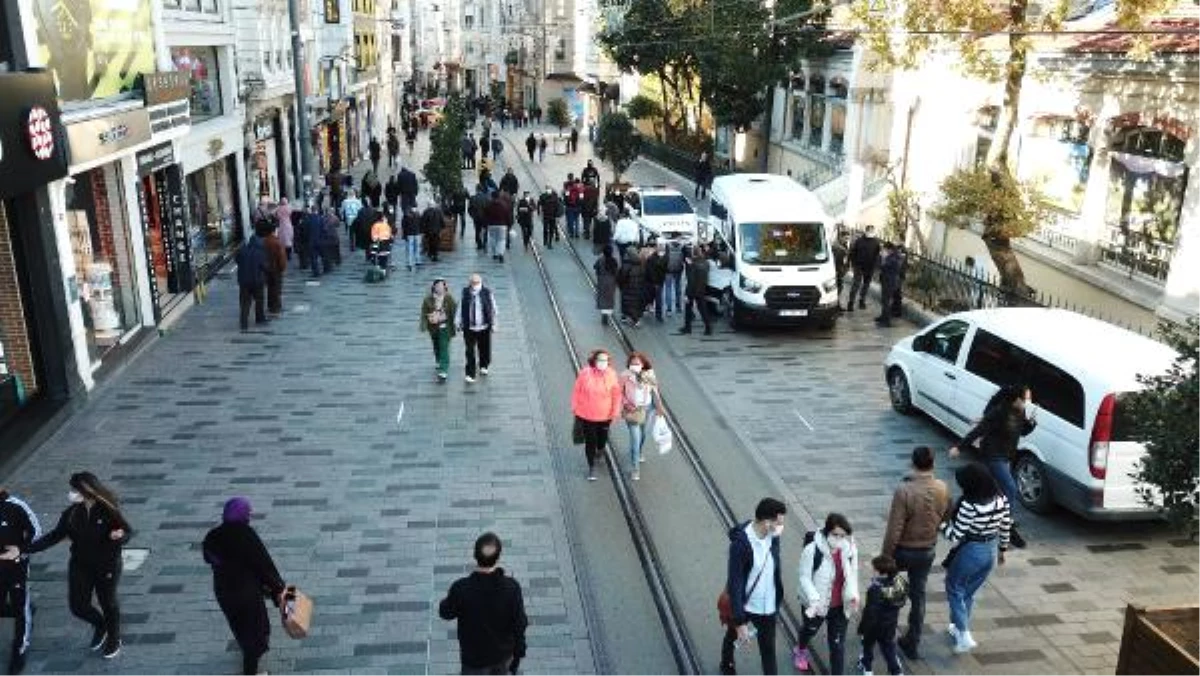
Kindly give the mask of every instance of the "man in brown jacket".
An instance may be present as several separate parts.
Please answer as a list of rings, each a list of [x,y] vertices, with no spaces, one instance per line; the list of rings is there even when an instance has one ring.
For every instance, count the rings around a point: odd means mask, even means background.
[[[921,446],[912,451],[912,471],[895,490],[890,510],[881,554],[893,557],[900,569],[908,572],[910,607],[907,632],[897,643],[909,659],[920,659],[918,650],[925,613],[925,592],[927,580],[934,561],[939,525],[949,516],[950,494],[946,483],[934,476],[934,453],[929,447]]]
[[[267,221],[259,221],[255,233],[262,237],[267,259],[266,272],[266,285],[268,314],[273,317],[278,317],[282,311],[281,293],[283,276],[287,265],[287,257],[286,250],[276,234],[274,225]]]

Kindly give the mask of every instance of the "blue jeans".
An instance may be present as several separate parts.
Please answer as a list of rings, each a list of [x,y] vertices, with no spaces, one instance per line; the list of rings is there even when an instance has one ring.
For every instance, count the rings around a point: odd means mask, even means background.
[[[579,236],[579,228],[580,212],[578,209],[568,208],[566,210],[566,218],[568,235],[573,238]]]
[[[645,440],[646,422],[636,423],[627,420],[626,422],[629,433],[631,471],[637,471],[642,457],[642,450]]]
[[[678,312],[682,310],[681,299],[682,290],[681,286],[682,276],[682,272],[667,272],[662,288],[661,294],[660,311],[663,307],[669,313],[673,311]]]
[[[946,574],[945,585],[952,624],[961,632],[970,631],[970,621],[975,595],[987,578],[995,564],[996,550],[996,540],[985,542],[966,541],[962,543],[959,551]]]
[[[993,477],[1003,492],[1010,505],[1010,510],[1014,510],[1017,503],[1017,486],[1011,470],[1011,465],[1007,459],[988,459],[987,465]]]
[[[502,256],[505,254],[507,241],[507,227],[504,225],[490,225],[488,228],[488,253],[493,256]]]
[[[416,235],[405,238],[405,247],[407,251],[407,259],[409,267],[413,267],[420,264],[420,238]]]

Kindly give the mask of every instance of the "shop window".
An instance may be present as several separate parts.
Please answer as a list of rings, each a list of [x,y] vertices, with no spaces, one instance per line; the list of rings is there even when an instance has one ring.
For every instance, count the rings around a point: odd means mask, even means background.
[[[831,133],[828,151],[833,154],[842,155],[844,151],[845,130],[847,113],[847,97],[848,89],[847,82],[841,78],[833,78],[829,84],[828,97],[830,109],[830,125]]]
[[[194,123],[222,115],[222,107],[217,52],[214,47],[177,47],[171,49],[173,63],[177,71],[187,72],[190,76],[191,90],[191,116]]]
[[[792,96],[792,113],[790,133],[790,138],[797,140],[803,140],[806,109],[806,94],[804,90],[804,79],[801,77],[794,80],[794,90]],[[799,87],[795,84],[798,80]]]
[[[90,356],[93,362],[98,362],[110,350],[118,346],[122,335],[139,324],[137,301],[137,283],[133,273],[132,256],[120,173],[114,163],[75,176],[66,189],[67,218]]]
[[[1050,205],[1074,213],[1081,211],[1092,159],[1092,152],[1088,142],[1090,127],[1087,123],[1071,117],[1050,116],[1033,120],[1028,136],[1021,143],[1019,173],[1022,178],[1039,184],[1043,194]]]
[[[235,200],[236,184],[233,178],[236,167],[232,154],[188,175],[186,179],[191,213],[191,238],[193,257],[198,277],[202,279],[208,278],[242,240],[242,231],[237,214],[238,208]]]
[[[808,127],[809,134],[808,145],[814,148],[821,148],[823,144],[823,137],[826,111],[825,82],[823,77],[814,74],[809,81],[809,104]]]
[[[977,131],[977,142],[974,163],[977,168],[984,165],[998,124],[999,106],[986,106],[979,109],[976,114],[975,124]]]

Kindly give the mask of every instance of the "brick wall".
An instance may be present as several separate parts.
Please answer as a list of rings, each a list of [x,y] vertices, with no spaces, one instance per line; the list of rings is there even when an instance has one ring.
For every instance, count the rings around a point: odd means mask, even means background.
[[[94,252],[94,258],[108,262],[112,264],[112,285],[117,306],[118,312],[121,312],[120,299],[117,290],[123,288],[122,272],[116,253],[113,231],[114,225],[112,215],[113,206],[120,209],[121,205],[110,205],[105,167],[100,167],[89,172],[91,180],[93,201],[95,208],[94,216],[96,220],[96,228],[100,236],[99,251]]]
[[[12,244],[12,234],[3,204],[0,202],[0,340],[4,347],[5,358],[11,371],[19,376],[29,397],[37,393],[39,387],[33,365],[31,348],[17,274]]]

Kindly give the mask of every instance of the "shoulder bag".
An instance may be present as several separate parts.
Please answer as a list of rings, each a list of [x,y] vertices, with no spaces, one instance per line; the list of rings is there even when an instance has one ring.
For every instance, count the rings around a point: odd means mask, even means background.
[[[733,614],[731,598],[727,589],[723,589],[720,593],[717,600],[718,617],[721,624],[728,627],[732,627]],[[755,577],[746,595],[748,597],[752,595],[766,567],[767,561],[764,559],[764,563]]]

